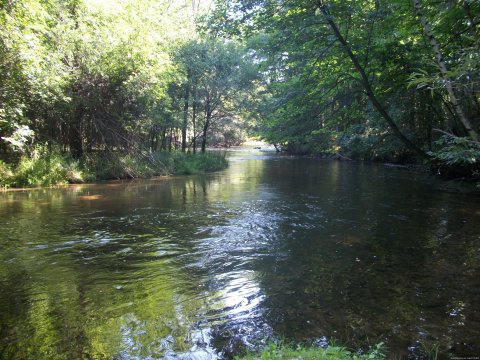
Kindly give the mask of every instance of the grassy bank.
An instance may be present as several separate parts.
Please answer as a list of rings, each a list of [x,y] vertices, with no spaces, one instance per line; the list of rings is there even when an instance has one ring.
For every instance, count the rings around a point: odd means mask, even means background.
[[[310,360],[371,360],[381,360],[386,359],[383,349],[383,345],[381,342],[368,352],[364,354],[353,353],[342,347],[334,346],[329,346],[325,348],[319,347],[300,347],[294,348],[289,346],[272,344],[267,346],[260,354],[250,354],[243,357],[236,357],[236,360],[291,360],[295,359]]]
[[[90,182],[102,180],[138,178],[167,175],[194,174],[220,170],[227,167],[228,163],[224,155],[216,152],[211,152],[192,154],[177,152],[167,152],[124,154],[112,152],[102,152],[90,153],[77,160],[57,152],[49,152],[45,150],[39,150],[28,156],[23,156],[15,162],[10,164],[0,161],[0,187],[4,188],[17,187],[27,187],[48,186],[72,183]]]

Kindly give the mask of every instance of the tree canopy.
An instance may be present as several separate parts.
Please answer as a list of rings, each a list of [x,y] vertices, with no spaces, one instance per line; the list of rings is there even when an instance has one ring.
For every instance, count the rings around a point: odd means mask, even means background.
[[[353,158],[395,161],[426,159],[445,165],[464,167],[471,173],[478,171],[480,154],[478,135],[480,123],[480,42],[479,38],[480,2],[468,0],[437,2],[427,0],[399,1],[374,0],[346,1],[217,0],[213,1],[95,0],[2,0],[0,6],[0,154],[12,155],[29,152],[37,145],[55,147],[75,158],[97,151],[150,151],[178,149],[196,151],[197,147],[204,151],[208,143],[236,144],[244,137],[246,129],[292,153],[340,153]]]
[[[258,106],[260,122],[259,129],[265,138],[298,153],[340,151],[352,156],[367,159],[410,160],[416,156],[438,159],[441,151],[449,150],[452,160],[478,162],[478,131],[480,123],[479,86],[480,63],[478,30],[480,7],[479,2],[463,0],[440,2],[416,0],[412,2],[371,0],[359,1],[335,1],[219,0],[209,18],[211,31],[235,39],[247,40],[250,48],[262,68],[265,79]],[[456,142],[477,153],[472,159],[451,145]]]
[[[202,39],[195,29],[195,16],[202,13],[209,4],[205,2],[134,0],[114,1],[74,0],[66,1],[50,0],[46,1],[31,0],[27,1],[4,1],[0,7],[1,36],[0,67],[2,80],[0,92],[0,150],[5,153],[35,143],[59,146],[77,159],[87,152],[102,150],[135,150],[179,147],[179,130],[184,130],[184,151],[186,146],[186,129],[192,139],[196,137],[191,121],[193,104],[199,109],[212,105],[212,110],[197,112],[199,128],[210,122],[209,115],[220,116],[220,107],[224,118],[234,116],[224,111],[235,102],[234,94],[248,87],[245,81],[249,76],[239,75],[249,64],[239,44],[219,39]],[[202,136],[206,139],[208,125]],[[187,88],[192,95],[184,95]]]

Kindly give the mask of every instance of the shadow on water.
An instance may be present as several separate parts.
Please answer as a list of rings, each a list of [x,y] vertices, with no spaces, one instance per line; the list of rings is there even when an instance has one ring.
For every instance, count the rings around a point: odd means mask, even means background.
[[[393,355],[420,359],[425,348],[437,348],[446,356],[479,356],[480,322],[479,312],[480,218],[477,198],[434,191],[435,181],[422,175],[379,166],[279,157],[259,152],[232,151],[230,169],[210,175],[76,186],[71,188],[0,194],[0,359],[143,358],[211,359],[227,357],[279,337],[306,343],[325,337],[357,349],[384,340]]]

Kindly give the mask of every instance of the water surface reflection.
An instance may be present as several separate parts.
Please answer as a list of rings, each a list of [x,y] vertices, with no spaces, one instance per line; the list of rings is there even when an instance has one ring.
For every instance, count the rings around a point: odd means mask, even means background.
[[[0,194],[0,338],[0,357],[13,359],[36,358],[62,359],[81,358],[227,358],[246,346],[255,347],[267,338],[280,336],[299,341],[310,341],[325,336],[356,348],[384,340],[394,354],[415,356],[421,347],[437,344],[444,355],[471,356],[479,355],[480,321],[479,311],[480,217],[477,198],[435,191],[436,182],[421,175],[377,166],[271,156],[258,152],[233,152],[229,170],[209,175],[77,186],[71,188]]]

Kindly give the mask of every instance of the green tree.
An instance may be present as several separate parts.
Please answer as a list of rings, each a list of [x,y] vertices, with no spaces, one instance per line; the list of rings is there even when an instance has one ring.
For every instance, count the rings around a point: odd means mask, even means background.
[[[444,3],[424,1],[423,12],[435,25],[433,31],[438,43],[442,44],[443,57],[450,66],[444,76],[435,62],[434,54],[412,4],[401,1],[380,1],[366,0],[346,3],[341,1],[257,1],[217,0],[214,12],[209,16],[210,32],[233,38],[248,38],[250,48],[263,72],[265,81],[260,90],[257,109],[261,122],[259,128],[265,138],[282,144],[287,150],[304,152],[321,151],[342,151],[362,157],[400,160],[418,154],[425,156],[426,151],[438,149],[436,129],[462,136],[476,132],[480,123],[478,100],[478,47],[478,3],[459,1]],[[452,87],[454,93],[462,94],[456,106],[448,87]],[[462,119],[458,109],[462,109],[471,126]]]
[[[240,112],[245,92],[252,88],[257,72],[251,61],[240,46],[233,42],[229,42],[216,38],[206,38],[201,40],[196,40],[185,43],[179,53],[179,58],[182,63],[186,75],[184,86],[185,95],[184,102],[184,118],[182,131],[186,133],[188,102],[190,98],[192,105],[193,146],[195,152],[197,139],[201,139],[201,151],[205,153],[209,131],[214,124],[226,120],[231,120]]]

